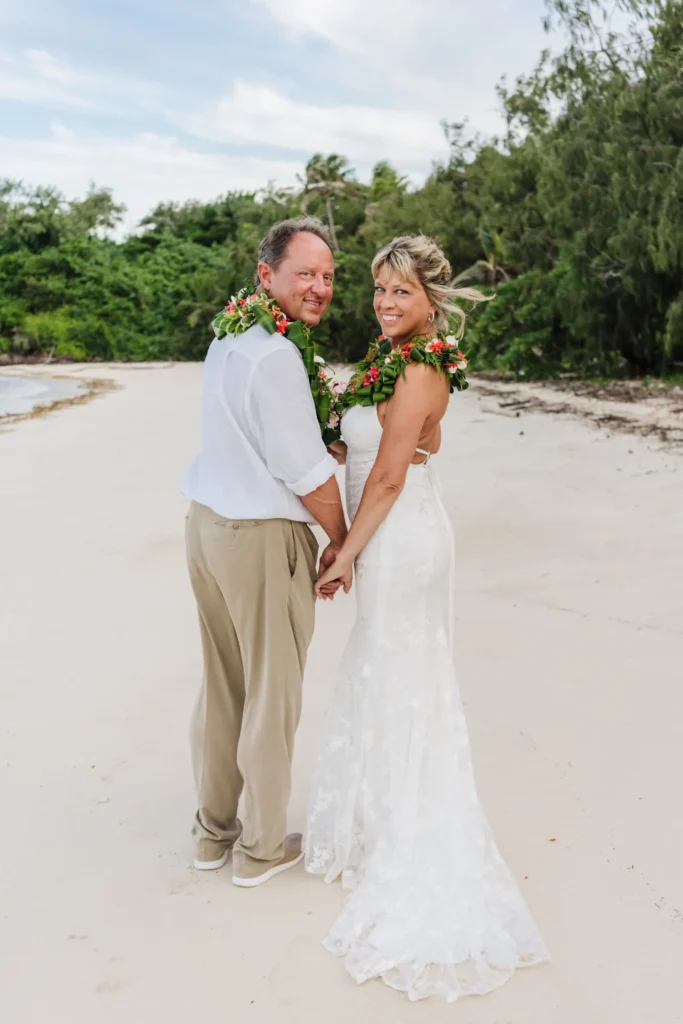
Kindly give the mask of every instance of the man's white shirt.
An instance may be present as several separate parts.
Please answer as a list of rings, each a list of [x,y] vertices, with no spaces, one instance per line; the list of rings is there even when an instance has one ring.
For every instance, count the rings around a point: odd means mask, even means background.
[[[299,498],[325,483],[336,471],[337,464],[322,441],[308,376],[296,346],[281,335],[269,333],[257,324],[243,334],[214,340],[207,353],[203,379],[201,451],[183,476],[181,490],[187,496],[229,519],[264,519],[279,518],[305,522],[315,521]]]

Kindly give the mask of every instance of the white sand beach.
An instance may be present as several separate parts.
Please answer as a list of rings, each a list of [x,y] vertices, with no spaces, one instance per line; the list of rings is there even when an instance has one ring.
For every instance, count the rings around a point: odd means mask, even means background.
[[[4,826],[0,868],[0,1019],[7,1024],[176,1024],[206,1021],[229,1024],[389,1024],[673,1024],[683,1020],[683,821],[680,792],[683,771],[683,451],[651,438],[612,433],[568,415],[519,410],[520,416],[496,415],[495,399],[474,389],[452,401],[438,465],[457,538],[457,664],[468,715],[481,795],[502,851],[514,871],[555,958],[552,965],[522,972],[493,995],[456,1004],[413,1003],[377,982],[358,988],[320,944],[342,901],[342,892],[298,868],[253,891],[232,887],[229,868],[199,875],[191,866],[193,800],[187,725],[200,676],[199,640],[184,562],[184,502],[177,480],[198,446],[201,369],[200,365],[55,367],[54,373],[114,380],[117,389],[34,419],[0,422],[0,680],[1,802]],[[305,683],[305,710],[298,737],[290,827],[300,830],[326,699],[353,616],[352,597],[321,605]]]

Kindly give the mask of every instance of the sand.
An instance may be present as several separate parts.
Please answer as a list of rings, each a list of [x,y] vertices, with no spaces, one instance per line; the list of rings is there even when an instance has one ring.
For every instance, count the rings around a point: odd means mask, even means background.
[[[23,422],[0,424],[1,642],[0,724],[3,831],[0,878],[0,1019],[8,1024],[185,1024],[189,1021],[319,1024],[457,1021],[461,1024],[668,1024],[683,1020],[680,967],[683,950],[683,819],[679,792],[683,767],[683,456],[652,438],[609,434],[576,418],[521,409],[519,417],[497,414],[494,399],[473,390],[451,402],[439,466],[457,535],[457,662],[470,725],[481,794],[499,842],[555,955],[553,965],[522,972],[498,993],[450,1007],[439,1003],[412,1004],[377,981],[359,988],[319,945],[341,902],[341,891],[297,869],[252,892],[231,886],[229,869],[201,876],[191,868],[193,799],[186,729],[200,674],[198,635],[183,557],[184,500],[177,492],[178,478],[197,447],[201,368],[195,364],[160,367],[97,367],[97,375],[120,385],[89,402]],[[353,615],[352,597],[321,605],[306,679],[305,710],[298,738],[290,826],[303,827],[307,790],[327,695]],[[54,371],[93,376],[91,367]]]
[[[521,410],[531,411],[538,410],[553,414],[573,414],[592,424],[623,433],[657,439],[677,448],[683,448],[683,385],[672,385],[654,380],[628,381],[614,381],[600,385],[571,380],[540,382],[509,381],[479,378],[476,388],[479,394],[492,397],[497,405],[497,410],[489,403],[484,407],[515,418]]]

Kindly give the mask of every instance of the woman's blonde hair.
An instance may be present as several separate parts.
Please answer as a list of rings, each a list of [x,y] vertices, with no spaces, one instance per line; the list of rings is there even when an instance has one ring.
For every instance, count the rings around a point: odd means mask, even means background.
[[[371,269],[375,280],[385,271],[396,271],[403,280],[420,283],[435,309],[434,325],[439,332],[447,331],[455,320],[456,326],[455,333],[457,338],[461,338],[464,332],[466,316],[463,310],[451,300],[461,298],[475,303],[489,300],[487,296],[473,288],[453,288],[451,266],[442,250],[434,240],[424,235],[397,236],[375,256]]]

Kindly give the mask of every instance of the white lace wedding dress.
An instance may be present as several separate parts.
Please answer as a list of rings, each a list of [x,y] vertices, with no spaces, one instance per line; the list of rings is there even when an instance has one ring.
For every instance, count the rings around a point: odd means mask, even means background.
[[[410,466],[405,488],[386,519],[358,559],[356,569],[357,619],[347,646],[328,717],[312,789],[306,839],[306,869],[331,881],[340,876],[350,895],[324,943],[329,952],[346,957],[347,970],[358,983],[377,977],[415,999],[438,995],[452,1001],[469,994],[483,994],[507,982],[516,968],[546,961],[549,955],[523,898],[496,847],[477,797],[466,725],[451,654],[450,611],[452,596],[453,535],[431,464]],[[348,446],[346,471],[348,511],[354,517],[383,435],[375,408],[355,407],[343,419],[343,436]]]

